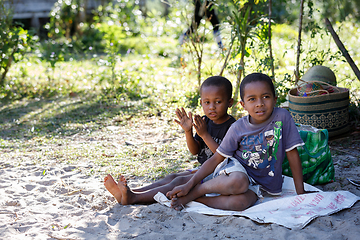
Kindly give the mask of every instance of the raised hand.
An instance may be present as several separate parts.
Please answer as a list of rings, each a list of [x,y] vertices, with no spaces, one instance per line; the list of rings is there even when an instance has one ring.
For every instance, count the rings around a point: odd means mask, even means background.
[[[193,121],[192,117],[192,113],[190,112],[187,114],[184,109],[184,108],[179,109],[178,107],[175,112],[178,119],[173,120],[180,125],[186,133],[192,129]]]
[[[193,125],[198,135],[203,138],[205,134],[209,133],[207,131],[207,125],[204,118],[203,118],[199,115],[196,114],[194,117],[194,123]]]

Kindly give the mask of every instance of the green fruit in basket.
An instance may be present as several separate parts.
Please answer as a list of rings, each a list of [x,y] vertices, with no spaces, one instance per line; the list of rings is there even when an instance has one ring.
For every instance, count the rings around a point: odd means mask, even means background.
[[[317,162],[317,159],[315,158],[310,158],[310,164],[313,165]]]
[[[303,161],[302,164],[303,167],[308,168],[310,165],[309,161]]]

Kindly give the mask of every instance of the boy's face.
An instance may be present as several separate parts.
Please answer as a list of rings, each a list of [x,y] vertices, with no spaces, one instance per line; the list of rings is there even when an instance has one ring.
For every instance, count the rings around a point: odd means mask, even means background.
[[[245,85],[244,92],[243,100],[240,102],[244,109],[249,113],[250,117],[250,122],[254,124],[259,124],[264,122],[269,119],[272,113],[276,103],[277,97],[273,96],[270,86],[265,82],[261,81],[254,81],[256,82],[249,83]]]
[[[211,86],[207,86],[202,88],[201,93],[201,98],[200,102],[204,112],[206,116],[210,119],[216,124],[220,124],[224,122],[229,119],[228,118],[227,111],[229,107],[231,107],[233,103],[233,99],[228,99],[225,89],[223,87]]]

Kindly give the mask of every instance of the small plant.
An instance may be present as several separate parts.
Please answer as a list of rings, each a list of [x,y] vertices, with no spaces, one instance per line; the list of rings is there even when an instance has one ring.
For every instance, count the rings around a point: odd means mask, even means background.
[[[43,60],[44,60],[49,63],[51,69],[52,77],[49,73],[48,75],[48,79],[50,80],[54,80],[54,75],[56,64],[57,63],[63,61],[64,61],[64,57],[66,53],[68,47],[66,43],[62,43],[54,40],[48,40],[43,43],[42,46],[41,54],[38,56]]]
[[[233,5],[237,11],[233,11],[233,32],[235,33],[236,45],[237,49],[233,50],[233,59],[237,60],[237,62],[234,66],[237,77],[235,88],[234,97],[234,101],[237,102],[239,98],[239,89],[240,83],[245,71],[245,57],[250,57],[250,50],[248,46],[248,39],[251,39],[255,37],[253,29],[257,22],[258,18],[257,13],[254,9],[259,1],[254,1],[250,0],[244,3],[237,1],[233,0]],[[236,115],[237,108],[233,106],[232,110],[232,114]]]
[[[79,32],[80,28],[80,24],[82,21],[81,13],[85,11],[84,6],[86,1],[82,0],[59,0],[55,3],[50,15],[50,22],[44,26],[49,31],[48,36],[53,39],[59,38],[65,36],[68,40],[73,34],[78,36],[82,33]]]
[[[195,108],[199,106],[200,96],[199,92],[197,91],[187,91],[185,95],[187,99],[187,101],[188,107]]]
[[[0,1],[0,87],[3,87],[5,83],[5,78],[12,64],[22,59],[24,55],[31,47],[33,40],[33,36],[31,33],[19,26],[14,25],[12,21],[13,10],[5,7],[4,1]]]
[[[285,73],[282,80],[280,81],[275,81],[274,83],[276,91],[277,97],[278,97],[277,100],[276,106],[280,106],[282,103],[286,102],[288,93],[290,89],[288,86],[294,81],[292,81],[292,77],[290,74],[286,73]]]
[[[118,53],[119,51],[117,46],[112,43],[114,42],[110,42],[105,50],[106,54],[107,52],[107,57],[108,61],[111,71],[111,82],[114,83],[115,83],[116,79],[116,70],[115,72],[116,63],[120,60],[120,56]]]
[[[188,22],[188,26],[190,26],[185,33],[182,34],[180,38],[180,42],[189,52],[196,70],[198,85],[199,89],[200,88],[202,76],[202,72],[204,65],[205,53],[208,52],[205,48],[205,43],[207,39],[207,33],[213,32],[219,48],[223,49],[223,46],[220,35],[220,31],[218,29],[215,31],[208,30],[203,26],[207,24],[206,23],[205,19],[198,20],[197,18],[202,18],[206,16],[211,23],[213,28],[219,27],[220,23],[216,25],[211,20],[212,17],[216,18],[216,16],[208,16],[209,12],[213,11],[214,5],[215,4],[207,2],[210,4],[205,4],[200,7],[199,11],[203,11],[204,16],[200,14],[192,17],[190,22]],[[209,71],[212,76],[212,67],[210,67]],[[196,2],[195,10],[196,12],[198,6]],[[183,16],[184,19],[189,19],[185,16]],[[202,26],[199,24],[202,23]]]
[[[139,9],[138,1],[132,0],[117,0],[115,1],[108,1],[109,3],[105,5],[100,5],[94,13],[95,14],[94,18],[94,22],[98,23],[102,22],[113,23],[122,27],[123,27],[123,33],[125,33],[127,37],[131,37],[140,33],[140,26],[141,28],[143,23],[142,21],[141,12]]]

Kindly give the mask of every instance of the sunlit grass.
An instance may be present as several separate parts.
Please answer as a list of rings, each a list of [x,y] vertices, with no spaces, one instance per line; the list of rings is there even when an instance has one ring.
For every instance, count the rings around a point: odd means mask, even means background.
[[[59,62],[53,71],[46,62],[42,62],[30,54],[28,59],[14,64],[9,73],[6,87],[10,97],[1,94],[0,112],[0,167],[7,163],[16,166],[24,164],[38,164],[50,169],[53,164],[76,165],[77,169],[87,174],[103,175],[108,173],[156,179],[169,173],[194,167],[196,160],[187,149],[184,134],[174,120],[174,112],[177,107],[185,107],[202,115],[201,107],[195,103],[198,86],[194,64],[186,46],[180,47],[173,38],[167,37],[166,41],[162,37],[157,44],[154,38],[143,44],[150,46],[152,52],[145,54],[125,54],[117,60],[114,71],[115,81],[111,78],[113,73],[106,63],[107,55],[91,55],[74,57],[71,61]],[[277,81],[281,82],[286,74],[292,75],[295,67],[296,41],[295,28],[291,26],[274,28],[273,39],[273,51],[275,58],[275,72]],[[344,58],[339,57],[332,59],[325,59],[324,65],[331,67],[337,76],[338,84],[351,89],[352,101],[358,101],[360,84]],[[204,64],[202,70],[202,81],[212,75],[218,75],[223,64],[224,55],[212,40],[205,42]],[[316,47],[320,51],[330,49],[334,55],[338,50],[330,36],[324,35],[322,40],[317,38],[313,39],[304,32],[301,69],[306,70],[309,66],[306,60],[311,57],[305,53]],[[360,51],[354,40],[360,37],[359,26],[344,23],[339,35],[356,63],[360,62]],[[224,74],[235,86],[236,80],[235,61],[231,60]],[[257,71],[259,63],[256,59],[246,58],[246,73]],[[266,53],[256,45],[252,50],[253,56],[262,57]],[[224,43],[228,44],[229,36],[224,35]],[[294,82],[286,82],[288,88],[293,87]],[[191,100],[196,104],[190,107]]]

